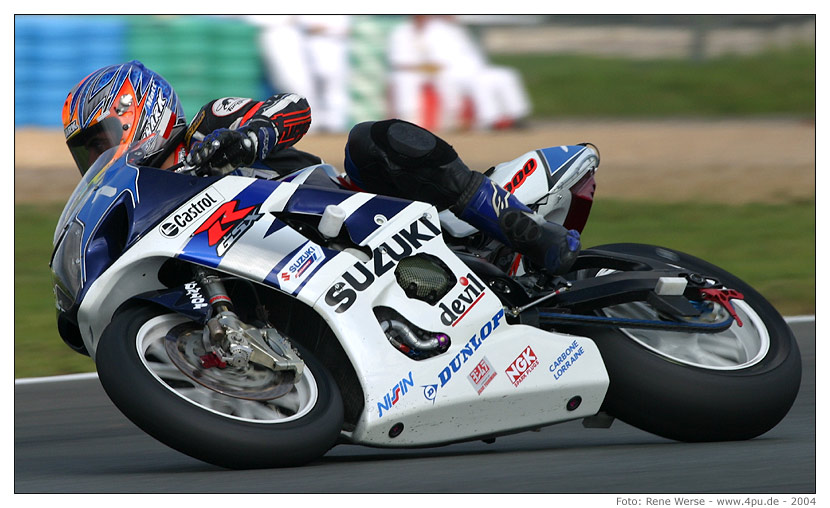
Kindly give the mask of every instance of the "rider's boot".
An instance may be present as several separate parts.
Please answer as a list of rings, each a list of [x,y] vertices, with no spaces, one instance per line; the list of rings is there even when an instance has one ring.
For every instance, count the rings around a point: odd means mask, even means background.
[[[567,230],[562,225],[545,220],[541,215],[535,213],[509,192],[495,184],[492,180],[479,173],[474,173],[471,184],[454,205],[450,208],[458,217],[515,249],[535,263],[543,266],[550,272],[556,274],[566,273],[576,260],[581,246],[579,233],[575,230]]]
[[[516,250],[553,273],[565,273],[573,265],[580,248],[579,234],[574,230],[567,230],[561,225],[547,221],[485,176],[468,168],[449,144],[425,129],[401,120],[387,120],[379,122],[365,122],[353,127],[346,148],[345,168],[350,178],[358,187],[371,192],[430,202],[440,209],[449,208],[456,216]]]

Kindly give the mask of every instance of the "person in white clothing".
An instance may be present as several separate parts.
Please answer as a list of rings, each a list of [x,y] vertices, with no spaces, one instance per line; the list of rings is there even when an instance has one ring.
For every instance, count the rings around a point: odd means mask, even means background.
[[[348,93],[348,43],[350,20],[349,15],[298,15],[298,23],[304,34],[315,92],[315,124],[322,130],[329,132],[344,132],[347,127],[349,102]]]
[[[391,69],[390,82],[393,114],[405,120],[417,123],[421,120],[421,99],[424,85],[429,84],[435,88],[440,100],[441,115],[438,129],[452,129],[458,127],[464,99],[472,100],[475,128],[488,129],[513,125],[530,114],[530,104],[519,75],[512,69],[490,65],[481,50],[464,27],[448,16],[428,16],[418,15],[412,17],[397,27],[390,36],[388,54]]]
[[[441,98],[441,118],[435,128],[442,130],[452,129],[456,126],[457,114],[461,104],[458,87],[445,71],[447,64],[440,49],[441,40],[440,33],[436,33],[436,25],[429,22],[430,16],[414,16],[397,26],[390,35],[387,51],[390,73],[389,77],[391,108],[391,115],[419,125],[424,125],[422,102],[425,86],[432,86]]]
[[[269,84],[278,92],[292,91],[303,95],[310,103],[316,105],[319,101],[314,84],[310,63],[306,53],[307,43],[297,15],[250,15],[242,17],[260,30],[258,40],[266,74]],[[315,125],[308,130],[313,132],[319,126]]]

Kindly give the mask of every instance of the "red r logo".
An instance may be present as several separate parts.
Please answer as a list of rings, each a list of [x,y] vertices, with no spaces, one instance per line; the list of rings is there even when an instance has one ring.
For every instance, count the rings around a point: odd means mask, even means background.
[[[238,201],[231,201],[224,204],[211,215],[193,234],[195,236],[206,231],[208,232],[208,244],[212,246],[216,245],[232,228],[257,207],[253,206],[241,210],[237,210]]]

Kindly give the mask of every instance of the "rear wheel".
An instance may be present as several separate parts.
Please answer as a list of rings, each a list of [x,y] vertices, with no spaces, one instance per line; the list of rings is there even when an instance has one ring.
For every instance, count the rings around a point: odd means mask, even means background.
[[[340,393],[330,374],[310,353],[296,346],[305,364],[301,378],[285,395],[269,400],[249,400],[229,396],[207,388],[181,372],[170,359],[165,348],[165,339],[169,333],[188,328],[186,318],[142,304],[119,311],[101,337],[95,358],[100,380],[109,397],[126,416],[147,433],[171,447],[201,460],[229,468],[255,468],[299,465],[320,457],[334,445],[342,427],[343,411]]]
[[[730,300],[743,326],[734,321],[730,329],[717,333],[693,333],[594,327],[578,327],[571,331],[593,338],[597,343],[609,374],[610,383],[603,410],[632,425],[661,436],[681,441],[708,441],[749,439],[764,433],[772,428],[787,414],[798,392],[801,375],[800,353],[790,328],[771,304],[743,281],[710,263],[674,250],[639,244],[614,244],[601,246],[594,249],[637,255],[665,262],[718,280],[727,287],[743,294],[744,300]],[[650,306],[638,302],[608,307],[597,313],[605,316],[653,320],[661,318]],[[713,312],[728,315],[718,303]],[[603,271],[594,270],[589,276],[602,276]]]

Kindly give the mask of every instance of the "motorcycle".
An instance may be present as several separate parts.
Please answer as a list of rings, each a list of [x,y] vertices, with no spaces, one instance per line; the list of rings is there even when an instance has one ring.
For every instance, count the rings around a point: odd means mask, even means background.
[[[141,429],[166,445],[203,461],[228,468],[294,467],[315,460],[339,443],[384,447],[422,447],[493,438],[580,418],[587,427],[609,427],[615,418],[662,437],[686,442],[751,439],[770,430],[786,415],[800,389],[800,354],[791,330],[773,306],[745,282],[706,261],[666,247],[624,243],[584,248],[567,275],[554,275],[431,204],[348,190],[334,167],[320,163],[277,180],[255,178],[241,169],[227,176],[202,176],[198,167],[169,172],[141,166],[141,142],[118,159],[104,153],[79,183],[58,220],[51,263],[60,336],[71,349],[93,357],[103,387],[117,408]],[[597,148],[587,143],[534,150],[488,170],[489,177],[547,219],[581,231],[592,207],[599,156]]]

